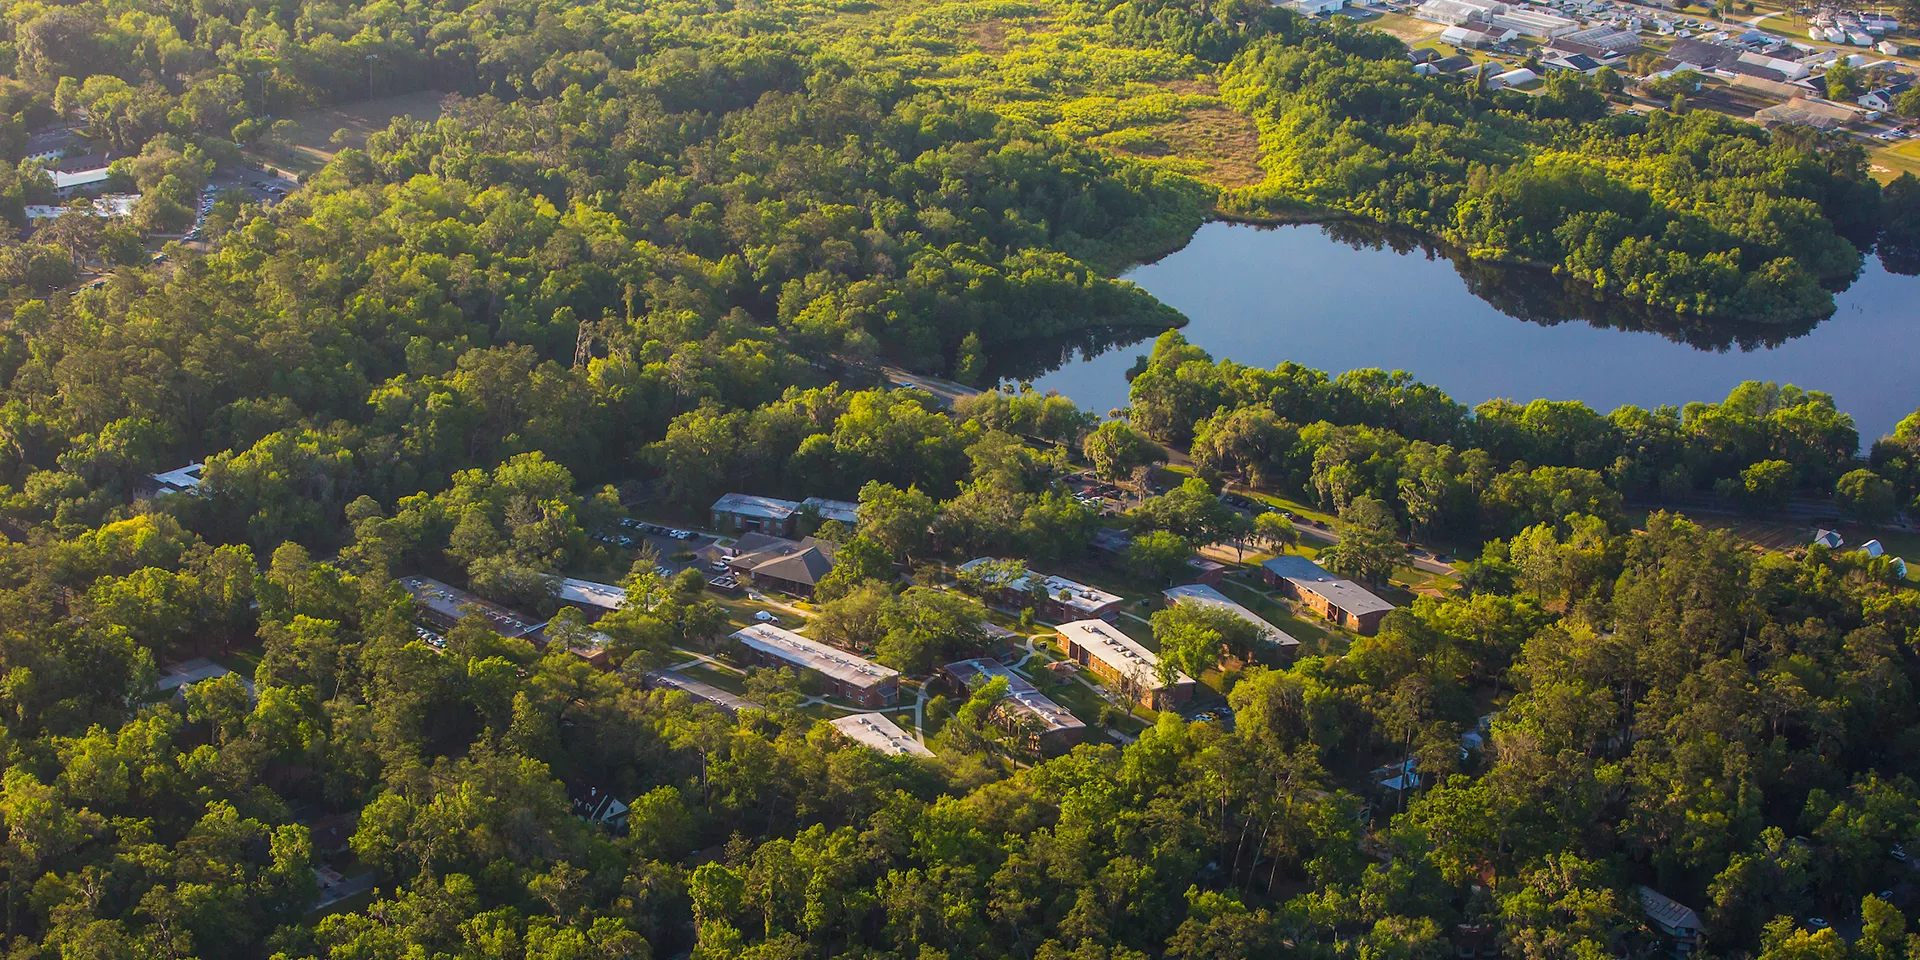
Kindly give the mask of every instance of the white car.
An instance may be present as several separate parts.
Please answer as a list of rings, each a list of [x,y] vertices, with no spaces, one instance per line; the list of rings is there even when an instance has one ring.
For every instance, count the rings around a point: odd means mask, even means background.
[[[773,623],[777,622],[777,617],[769,612],[763,610],[755,613],[755,620],[761,623]]]

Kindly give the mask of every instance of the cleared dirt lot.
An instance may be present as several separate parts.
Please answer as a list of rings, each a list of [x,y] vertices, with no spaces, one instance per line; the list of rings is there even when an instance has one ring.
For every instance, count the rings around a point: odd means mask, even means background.
[[[292,118],[300,128],[293,141],[295,150],[311,159],[318,165],[328,162],[341,147],[331,140],[336,130],[346,130],[345,147],[363,147],[369,135],[388,126],[395,117],[409,116],[419,120],[432,121],[441,117],[444,94],[436,91],[425,91],[304,112]]]

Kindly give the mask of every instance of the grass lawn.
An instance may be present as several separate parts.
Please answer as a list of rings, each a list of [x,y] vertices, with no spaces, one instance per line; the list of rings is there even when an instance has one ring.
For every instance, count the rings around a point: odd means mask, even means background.
[[[1302,655],[1318,655],[1343,652],[1350,642],[1346,636],[1331,625],[1316,617],[1310,620],[1297,615],[1287,606],[1268,598],[1263,592],[1245,583],[1228,578],[1219,589],[1232,599],[1251,610],[1300,642]]]
[[[1869,154],[1871,175],[1882,182],[1889,182],[1904,173],[1910,172],[1920,177],[1920,140],[1908,140],[1896,144],[1871,150]]]
[[[690,678],[704,682],[737,695],[745,695],[747,691],[744,675],[717,668],[707,663],[700,663],[678,671]]]
[[[213,662],[250,680],[253,678],[263,658],[263,652],[261,646],[255,645],[210,657]]]

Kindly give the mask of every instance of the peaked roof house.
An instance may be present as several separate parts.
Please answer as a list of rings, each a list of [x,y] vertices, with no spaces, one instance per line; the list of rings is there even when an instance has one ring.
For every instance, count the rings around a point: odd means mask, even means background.
[[[1867,554],[1868,558],[1874,559],[1884,555],[1885,551],[1884,546],[1876,539],[1871,539],[1861,546],[1861,550]]]
[[[1643,913],[1648,921],[1667,943],[1669,953],[1676,958],[1685,958],[1695,950],[1704,927],[1694,910],[1642,884],[1637,889]]]
[[[1843,536],[1836,530],[1823,529],[1817,531],[1812,543],[1832,549],[1837,549],[1845,543]]]
[[[568,789],[569,799],[574,814],[588,822],[618,830],[624,829],[629,811],[629,806],[618,800],[610,790],[595,786],[570,785]]]

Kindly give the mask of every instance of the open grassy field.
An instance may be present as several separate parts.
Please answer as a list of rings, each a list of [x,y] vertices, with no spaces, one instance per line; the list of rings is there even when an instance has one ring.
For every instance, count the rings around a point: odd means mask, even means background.
[[[295,152],[312,160],[318,166],[327,163],[342,146],[362,148],[371,134],[384,129],[396,118],[407,117],[425,121],[437,120],[442,112],[443,94],[432,90],[303,112],[292,118],[299,128],[292,141]],[[338,131],[345,132],[339,143],[334,142],[334,134]]]
[[[1370,26],[1392,35],[1411,46],[1439,36],[1446,28],[1443,24],[1422,20],[1396,13],[1387,13],[1372,21]]]
[[[1869,151],[1870,173],[1883,183],[1889,182],[1904,173],[1912,173],[1920,177],[1920,140],[1910,140]]]

